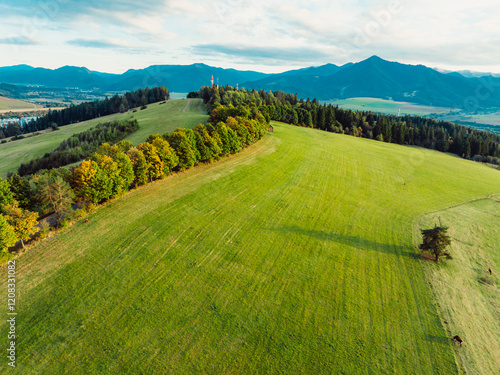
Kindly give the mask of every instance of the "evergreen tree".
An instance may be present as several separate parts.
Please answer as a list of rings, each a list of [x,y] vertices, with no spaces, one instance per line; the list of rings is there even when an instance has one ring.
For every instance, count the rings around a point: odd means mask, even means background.
[[[446,252],[446,247],[451,244],[451,240],[447,233],[447,227],[436,226],[432,229],[421,230],[423,238],[423,243],[419,247],[421,250],[432,253],[435,257],[436,263],[439,259],[439,256],[443,254],[449,256],[449,253]]]

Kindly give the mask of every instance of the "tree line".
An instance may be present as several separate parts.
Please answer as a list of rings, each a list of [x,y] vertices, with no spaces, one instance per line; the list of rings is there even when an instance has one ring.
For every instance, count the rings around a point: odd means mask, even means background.
[[[121,96],[117,94],[112,97],[101,100],[86,102],[60,110],[51,110],[44,116],[42,116],[22,126],[22,133],[30,133],[46,129],[55,123],[58,127],[66,125],[97,118],[112,114],[125,112],[132,108],[145,106],[148,104],[168,100],[169,98],[169,91],[164,86],[158,87],[140,89],[136,91],[128,92]]]
[[[139,129],[139,125],[136,119],[128,120],[116,121],[98,124],[96,127],[80,133],[75,134],[66,140],[62,141],[60,145],[52,151],[39,158],[32,159],[30,162],[22,163],[17,172],[21,176],[33,174],[40,170],[57,168],[77,162],[87,157],[97,150],[100,145],[106,142],[115,143],[120,140],[131,134]]]
[[[404,145],[414,145],[435,150],[454,153],[464,158],[496,164],[500,164],[500,135],[486,131],[474,129],[453,123],[426,118],[419,116],[400,116],[380,114],[368,111],[356,111],[340,108],[331,104],[321,104],[315,99],[298,99],[297,95],[290,94],[279,91],[274,92],[256,91],[236,90],[229,86],[218,88],[212,87],[202,87],[198,93],[190,95],[201,97],[210,108],[215,108],[219,105],[236,107],[253,103],[267,119],[344,134]]]
[[[0,179],[0,249],[5,250],[19,239],[27,240],[33,233],[28,231],[16,232],[13,211],[20,212],[19,216],[25,215],[24,224],[33,230],[33,221],[27,221],[28,214],[30,218],[55,212],[58,225],[63,225],[73,215],[81,215],[85,210],[73,211],[71,206],[75,201],[84,202],[86,207],[98,204],[123,194],[131,188],[143,185],[155,180],[161,179],[175,171],[182,171],[193,167],[201,163],[209,163],[239,151],[262,138],[268,132],[269,122],[254,104],[235,107],[219,105],[217,111],[210,111],[209,121],[206,125],[200,124],[193,129],[177,129],[173,132],[162,135],[153,133],[142,143],[136,146],[129,141],[123,140],[114,145],[105,142],[85,160],[77,166],[44,170],[28,176],[22,176],[16,173],[5,179]],[[61,149],[71,149],[78,141],[71,139],[60,144]],[[78,142],[85,139],[81,132]]]

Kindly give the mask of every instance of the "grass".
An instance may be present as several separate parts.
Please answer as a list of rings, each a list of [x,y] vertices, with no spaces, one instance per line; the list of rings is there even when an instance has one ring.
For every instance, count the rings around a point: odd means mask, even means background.
[[[135,144],[143,143],[149,135],[157,133],[162,134],[173,131],[176,127],[192,128],[201,123],[206,123],[208,117],[205,112],[203,103],[201,99],[167,101],[164,105],[157,103],[148,105],[147,109],[143,110],[137,109],[137,113],[131,111],[121,114],[117,114],[75,124],[63,126],[57,131],[46,130],[40,135],[0,145],[0,177],[5,178],[8,172],[15,172],[22,162],[26,162],[34,158],[42,156],[56,148],[61,142],[76,133],[82,132],[96,126],[98,123],[110,121],[128,119],[132,117],[138,120],[140,127],[138,131],[125,138]]]
[[[422,116],[432,114],[436,114],[447,113],[455,110],[451,108],[428,106],[405,102],[400,102],[375,98],[367,98],[362,97],[358,98],[351,98],[342,100],[332,101],[331,104],[344,108],[354,110],[379,112],[382,113],[397,115],[400,111],[401,115],[415,115]]]
[[[427,228],[437,224],[440,216],[443,225],[449,226],[449,233],[452,238],[451,253],[454,259],[438,265],[430,261],[425,267],[428,280],[432,285],[441,314],[444,326],[450,337],[458,334],[464,341],[463,347],[455,347],[457,360],[463,364],[469,374],[496,374],[500,366],[500,281],[498,274],[500,267],[500,232],[498,226],[500,219],[500,200],[496,197],[472,202],[445,210],[426,215],[416,222],[417,228]],[[494,273],[490,276],[487,268],[492,268]]]
[[[450,374],[463,373],[465,365],[455,360],[455,349],[439,315],[432,287],[426,282],[424,268],[414,246],[413,223],[419,215],[499,192],[500,172],[482,165],[429,150],[395,145],[275,123],[275,132],[238,155],[170,177],[135,191],[91,214],[87,225],[81,222],[44,242],[17,260],[18,366],[11,374],[93,374],[98,373],[197,374]],[[0,270],[0,290],[6,290],[6,268]],[[6,336],[7,321],[0,319],[0,335]],[[6,293],[2,293],[0,306],[6,306]],[[0,361],[0,369],[6,371],[6,359]]]
[[[2,112],[6,112],[14,110],[23,110],[30,111],[43,108],[41,106],[28,102],[5,97],[4,96],[0,96],[0,111]]]

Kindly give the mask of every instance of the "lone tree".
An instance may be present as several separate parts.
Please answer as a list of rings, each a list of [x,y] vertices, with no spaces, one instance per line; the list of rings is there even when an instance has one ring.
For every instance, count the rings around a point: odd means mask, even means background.
[[[424,251],[429,252],[435,255],[435,261],[438,262],[440,255],[445,255],[449,257],[451,255],[444,249],[451,244],[451,240],[447,233],[448,227],[436,226],[432,229],[426,229],[421,231],[423,238],[423,243],[418,247]]]

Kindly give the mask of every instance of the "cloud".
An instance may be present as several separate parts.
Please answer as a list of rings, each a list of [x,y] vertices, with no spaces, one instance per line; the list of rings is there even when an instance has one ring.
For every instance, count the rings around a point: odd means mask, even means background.
[[[25,36],[13,36],[11,37],[5,38],[1,38],[0,40],[0,44],[23,45],[36,45],[40,44],[39,42],[35,40]]]
[[[123,52],[134,53],[142,53],[146,51],[150,51],[150,48],[136,46],[126,43],[120,40],[113,40],[83,39],[74,39],[65,42],[68,45],[87,48],[105,49],[110,50],[108,49],[118,50]]]
[[[248,62],[266,62],[272,65],[279,64],[284,61],[288,62],[292,61],[297,62],[308,62],[327,59],[332,57],[319,49],[304,47],[270,47],[222,45],[216,44],[204,44],[202,45],[196,45],[191,47],[192,52],[205,56],[215,56],[220,55],[230,57],[243,59]]]

